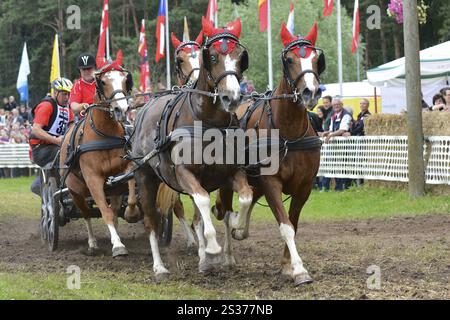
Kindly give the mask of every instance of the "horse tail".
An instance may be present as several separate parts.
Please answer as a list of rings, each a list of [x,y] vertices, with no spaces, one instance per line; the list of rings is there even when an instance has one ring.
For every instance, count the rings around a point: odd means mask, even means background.
[[[178,193],[165,184],[161,183],[158,189],[157,197],[157,201],[156,204],[162,215],[168,215],[172,210],[178,198]]]

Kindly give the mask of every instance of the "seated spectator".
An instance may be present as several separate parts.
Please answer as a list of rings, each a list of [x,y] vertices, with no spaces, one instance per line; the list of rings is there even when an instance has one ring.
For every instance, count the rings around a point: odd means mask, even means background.
[[[433,111],[443,111],[445,107],[445,101],[444,97],[440,94],[437,94],[433,96],[433,100],[432,101],[433,103],[431,109]]]
[[[326,96],[322,98],[323,104],[323,111],[324,115],[323,119],[323,125],[324,131],[329,131],[330,121],[333,112],[332,103],[332,97],[330,96]]]
[[[441,90],[441,93],[444,99],[445,105],[444,111],[450,111],[450,87],[446,87]]]
[[[10,120],[10,124],[13,125],[17,123],[20,125],[22,125],[24,121],[24,119],[20,116],[19,111],[17,108],[14,108],[11,112],[12,116]]]
[[[10,96],[8,100],[8,104],[5,106],[5,110],[8,111],[12,111],[12,110],[17,108],[17,104],[16,104],[14,96]]]
[[[8,144],[10,140],[7,132],[5,131],[7,130],[1,129],[0,132],[0,144]]]
[[[3,100],[3,106],[0,108],[5,109],[6,109],[8,105],[9,102],[7,97],[4,97]]]
[[[26,106],[22,104],[21,106],[20,104],[19,110],[19,114],[22,118],[25,121],[29,121],[30,119],[30,115],[28,111]]]
[[[2,125],[6,126],[7,122],[7,118],[5,110],[6,109],[0,108],[0,125]]]
[[[370,103],[369,100],[364,98],[360,102],[360,108],[361,112],[358,115],[357,119],[354,123],[350,132],[352,136],[363,136],[365,135],[364,128],[364,119],[370,116],[371,114],[369,110]]]

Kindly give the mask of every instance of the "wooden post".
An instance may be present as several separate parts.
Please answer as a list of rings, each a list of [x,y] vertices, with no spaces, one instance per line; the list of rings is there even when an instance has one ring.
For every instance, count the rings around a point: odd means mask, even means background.
[[[418,19],[417,0],[409,0],[403,2],[404,22],[404,35],[406,79],[408,131],[408,155],[409,177],[409,192],[411,198],[422,197],[425,193],[425,174],[423,148],[424,142],[422,122],[421,94],[420,63],[420,55],[419,28]]]

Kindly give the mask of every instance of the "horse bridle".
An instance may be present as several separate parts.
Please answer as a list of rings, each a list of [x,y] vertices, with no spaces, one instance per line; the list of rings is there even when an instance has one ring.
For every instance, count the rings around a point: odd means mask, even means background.
[[[218,91],[218,86],[221,80],[230,75],[235,76],[239,83],[242,79],[242,74],[248,67],[248,52],[246,47],[239,43],[239,38],[234,35],[226,31],[215,35],[207,39],[205,44],[202,49],[202,54],[203,64],[207,72],[208,79],[214,82],[214,91],[216,95]],[[240,76],[236,71],[225,71],[216,78],[213,77],[211,73],[211,63],[210,59],[209,50],[210,46],[215,42],[222,39],[230,39],[235,42],[236,45],[238,45],[244,49],[241,59],[241,64],[240,68],[241,74]],[[229,44],[225,43],[224,45],[226,46]]]
[[[108,67],[106,66],[105,66],[95,73],[96,87],[96,91],[100,99],[100,100],[109,101],[113,100],[114,97],[119,93],[121,93],[125,95],[123,96],[128,96],[128,95],[131,91],[133,86],[133,82],[131,73],[127,70],[123,68],[117,69],[115,68],[110,70],[104,71]],[[126,92],[122,89],[118,89],[113,91],[109,97],[105,96],[103,85],[101,81],[102,74],[114,70],[126,73]],[[110,103],[109,106],[111,106]]]
[[[174,56],[175,56],[175,61],[176,71],[179,77],[187,84],[190,82],[190,79],[193,73],[200,70],[200,68],[192,68],[192,70],[186,76],[183,71],[179,62],[176,57],[178,56],[179,51],[180,51],[187,46],[193,46],[191,47],[198,46],[196,47],[201,48],[200,44],[194,41],[186,41],[188,42],[183,42],[176,48]]]
[[[300,94],[297,91],[297,85],[300,80],[308,73],[312,73],[317,80],[320,85],[320,75],[325,69],[325,59],[324,54],[322,49],[313,46],[311,42],[305,39],[299,39],[289,44],[286,48],[284,48],[281,54],[281,58],[283,69],[283,74],[291,89],[295,96]],[[304,48],[310,48],[316,51],[319,51],[318,73],[311,69],[303,70],[293,81],[290,76],[286,59],[286,54],[295,47],[299,47],[301,51],[306,49]]]

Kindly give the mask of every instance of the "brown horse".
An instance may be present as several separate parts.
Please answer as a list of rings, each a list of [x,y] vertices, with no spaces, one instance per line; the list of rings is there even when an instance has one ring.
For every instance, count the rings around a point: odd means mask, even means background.
[[[239,43],[241,27],[240,18],[223,29],[215,29],[208,20],[202,19],[203,32],[208,38],[203,48],[199,76],[194,88],[178,95],[168,95],[152,100],[139,112],[136,122],[136,130],[132,143],[133,157],[143,159],[143,164],[135,175],[141,196],[141,203],[144,213],[144,224],[149,237],[153,258],[153,269],[157,277],[168,273],[161,259],[156,236],[160,219],[156,202],[157,190],[162,180],[175,190],[189,194],[195,204],[195,210],[200,219],[194,221],[194,228],[199,239],[199,271],[206,271],[218,263],[222,249],[217,242],[216,233],[210,217],[210,200],[209,193],[227,184],[240,195],[240,213],[246,214],[252,199],[252,192],[247,182],[245,174],[238,166],[214,163],[208,164],[202,159],[198,162],[194,151],[184,154],[190,159],[186,162],[176,163],[173,152],[180,145],[195,143],[199,140],[190,133],[189,128],[199,129],[212,128],[227,129],[237,125],[233,114],[240,102],[240,91],[239,80],[248,65],[248,54]],[[181,142],[175,139],[176,133],[185,133]],[[200,152],[205,151],[205,145],[200,139]],[[194,121],[202,121],[202,125],[195,124]]]
[[[260,131],[262,129],[279,130],[280,144],[280,153],[279,168],[276,174],[264,175],[249,180],[254,189],[254,198],[247,216],[245,228],[232,230],[233,237],[240,240],[248,237],[248,232],[250,213],[257,200],[261,197],[265,197],[278,223],[281,235],[286,244],[282,264],[282,273],[293,277],[296,285],[313,282],[304,266],[296,248],[295,239],[300,212],[309,196],[319,167],[320,157],[320,141],[310,123],[306,110],[315,106],[321,95],[319,76],[325,69],[325,61],[322,51],[315,47],[317,35],[317,25],[316,23],[306,38],[295,37],[288,31],[283,23],[281,31],[281,37],[284,47],[281,57],[283,69],[283,76],[278,86],[267,101],[258,101],[254,103],[245,103],[236,111],[244,129],[255,128]],[[233,192],[229,189],[221,189],[216,203],[215,214],[220,219],[224,219],[232,210],[232,200]],[[292,196],[288,216],[285,210],[282,200],[282,193]]]
[[[108,177],[124,173],[129,162],[122,158],[125,154],[124,150],[125,138],[124,126],[120,123],[125,117],[128,107],[127,101],[123,98],[129,94],[132,88],[132,81],[131,74],[122,67],[122,55],[118,54],[116,61],[101,67],[95,75],[97,87],[97,91],[94,100],[94,105],[87,109],[85,119],[70,127],[61,147],[60,170],[61,177],[65,177],[65,182],[76,206],[85,220],[88,232],[89,253],[95,251],[98,247],[92,230],[90,209],[86,201],[87,197],[92,196],[101,213],[103,219],[110,231],[113,257],[127,255],[127,251],[117,232],[118,222],[117,214],[121,205],[122,193],[127,190],[123,188],[111,192],[110,204],[108,204],[105,189],[105,182]],[[76,153],[70,151],[75,149]]]

